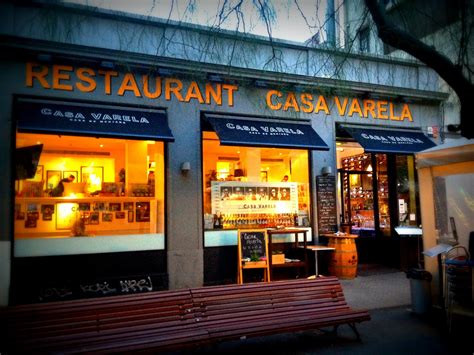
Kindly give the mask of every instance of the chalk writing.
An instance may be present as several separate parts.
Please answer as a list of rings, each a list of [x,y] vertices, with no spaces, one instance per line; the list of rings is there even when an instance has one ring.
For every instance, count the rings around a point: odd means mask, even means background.
[[[265,249],[265,232],[260,231],[256,231],[250,232],[245,231],[240,233],[241,252],[242,258],[252,258],[253,256],[262,257],[266,256]]]

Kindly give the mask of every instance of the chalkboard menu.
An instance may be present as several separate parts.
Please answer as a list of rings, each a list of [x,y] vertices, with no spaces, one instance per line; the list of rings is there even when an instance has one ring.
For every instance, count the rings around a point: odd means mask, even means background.
[[[337,218],[336,195],[336,181],[335,176],[329,175],[325,176],[317,176],[316,179],[317,204],[318,222],[318,230],[319,234],[324,234],[336,232],[337,226]]]
[[[266,256],[265,231],[240,231],[239,236],[240,240],[241,256],[242,259],[245,258],[259,257]]]

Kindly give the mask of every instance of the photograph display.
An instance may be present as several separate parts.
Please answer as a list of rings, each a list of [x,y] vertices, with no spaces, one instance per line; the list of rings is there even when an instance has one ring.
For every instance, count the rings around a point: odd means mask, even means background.
[[[255,182],[225,181],[224,182],[214,181],[211,186],[212,213],[248,213],[252,214],[267,213],[274,213],[275,209],[282,213],[297,213],[298,209],[298,192],[297,183],[289,182],[277,182],[273,183],[263,182],[259,183]]]

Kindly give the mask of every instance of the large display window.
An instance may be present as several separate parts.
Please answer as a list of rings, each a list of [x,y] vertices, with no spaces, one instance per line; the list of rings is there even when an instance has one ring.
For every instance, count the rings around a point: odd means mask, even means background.
[[[119,139],[17,132],[15,163],[16,167],[14,228],[15,256],[33,256],[95,253],[155,249],[164,249],[164,143],[160,141]],[[36,151],[41,152],[28,158],[28,151]]]
[[[218,137],[215,132],[203,131],[203,156],[204,226],[206,230],[283,227],[296,226],[310,226],[310,206],[309,185],[308,150],[298,149],[266,148],[221,145]]]

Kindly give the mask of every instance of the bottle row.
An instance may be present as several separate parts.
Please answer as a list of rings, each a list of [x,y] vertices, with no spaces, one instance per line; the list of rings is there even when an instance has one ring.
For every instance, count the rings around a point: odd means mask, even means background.
[[[214,215],[213,226],[214,229],[230,229],[253,228],[264,228],[287,227],[298,226],[298,215],[295,213],[281,213],[279,214],[218,214]]]

